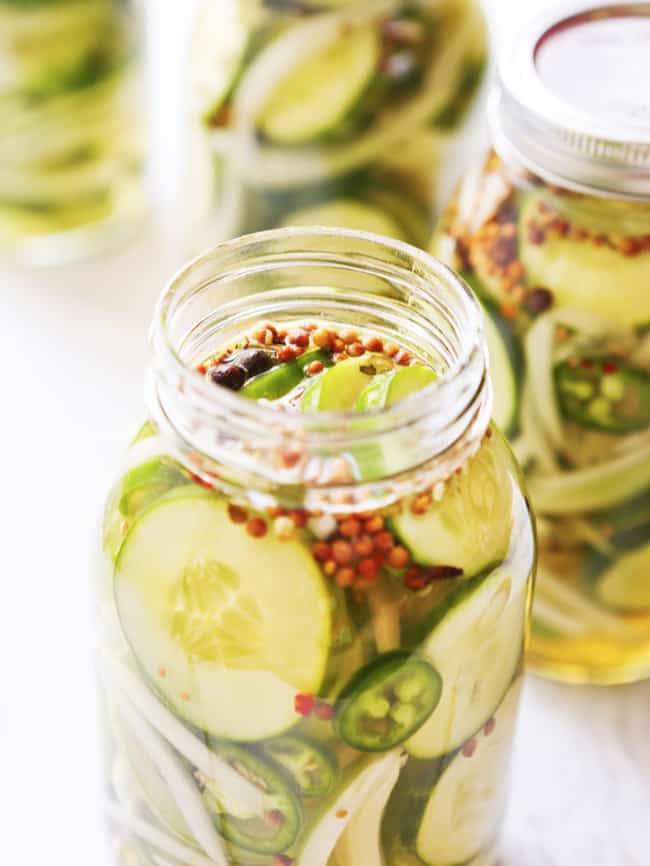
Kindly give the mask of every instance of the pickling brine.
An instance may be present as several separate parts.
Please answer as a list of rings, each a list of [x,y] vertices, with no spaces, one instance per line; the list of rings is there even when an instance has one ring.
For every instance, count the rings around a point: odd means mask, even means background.
[[[50,264],[80,256],[130,227],[141,217],[143,208],[143,97],[140,89],[139,34],[136,0],[0,0],[0,258],[36,264]]]
[[[625,113],[635,91],[632,81],[615,104],[616,83],[602,86],[618,112],[608,129],[616,142],[616,155],[589,131],[605,121],[594,115],[590,95],[556,75],[564,56],[580,56],[597,74],[602,65],[600,49],[626,69],[619,52],[635,51],[637,31],[650,33],[647,5],[585,12],[585,4],[561,26],[545,17],[522,38],[492,102],[493,135],[497,151],[468,175],[448,209],[435,241],[436,252],[459,270],[484,302],[496,398],[495,418],[511,438],[515,452],[527,471],[529,492],[539,520],[540,561],[530,660],[535,669],[572,681],[619,682],[650,674],[650,293],[650,146],[650,127],[641,112]],[[537,48],[531,82],[522,70],[534,44]],[[572,131],[553,132],[568,116],[576,124]],[[531,136],[532,125],[549,123],[547,135]],[[646,52],[639,55],[640,69],[650,59]]]
[[[439,198],[447,194],[479,134],[476,122],[468,122],[486,64],[486,33],[479,5],[473,0],[305,0],[203,0],[191,52],[191,130],[188,155],[189,245],[195,249],[242,232],[287,225],[323,225],[365,230],[426,246]]]
[[[490,426],[491,400],[478,307],[461,284],[433,260],[411,248],[344,232],[291,231],[261,234],[218,247],[180,274],[162,298],[154,328],[154,364],[148,390],[150,418],[133,441],[105,507],[98,587],[101,633],[99,658],[108,747],[108,820],[119,864],[183,863],[192,866],[411,866],[493,865],[508,791],[508,770],[520,691],[535,547],[532,523],[516,466],[504,438]]]

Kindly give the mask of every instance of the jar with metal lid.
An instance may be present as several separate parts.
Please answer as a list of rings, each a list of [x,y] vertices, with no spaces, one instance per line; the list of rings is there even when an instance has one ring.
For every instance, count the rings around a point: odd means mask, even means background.
[[[321,225],[365,230],[427,246],[438,204],[447,198],[481,133],[481,112],[471,111],[484,73],[488,40],[478,0],[203,0],[191,52],[191,132],[188,143],[187,174],[189,247],[198,249],[239,233],[287,225]]]
[[[139,0],[0,0],[0,260],[41,265],[77,258],[121,234],[141,218],[143,210],[143,97],[141,90]]]
[[[506,56],[488,106],[494,151],[468,175],[447,209],[434,240],[435,249],[466,278],[483,300],[487,317],[498,422],[509,435],[528,476],[529,491],[539,519],[540,563],[530,660],[536,670],[563,679],[604,683],[634,680],[650,674],[650,105],[647,87],[650,76],[650,4],[581,1],[547,13],[526,27]]]

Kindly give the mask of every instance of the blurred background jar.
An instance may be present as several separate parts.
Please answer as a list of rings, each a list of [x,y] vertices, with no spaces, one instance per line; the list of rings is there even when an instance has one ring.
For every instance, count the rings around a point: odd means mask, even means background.
[[[339,226],[371,231],[425,246],[431,233],[437,202],[450,192],[469,151],[480,136],[480,111],[472,111],[486,67],[487,35],[478,0],[202,0],[191,53],[191,127],[187,189],[191,198],[188,245],[193,250],[240,233],[293,224]]]
[[[140,69],[141,43],[137,0],[0,0],[0,259],[33,264],[50,264],[81,256],[133,224],[143,213],[143,106]]]
[[[492,94],[489,112],[495,150],[467,176],[445,214],[434,242],[435,251],[465,276],[485,304],[496,398],[496,419],[511,438],[516,454],[527,471],[529,491],[538,516],[540,552],[530,663],[541,672],[570,681],[608,683],[638,679],[650,674],[650,115],[647,90],[650,79],[650,6],[646,3],[598,3],[581,0],[532,22],[519,36],[504,59],[500,82]]]

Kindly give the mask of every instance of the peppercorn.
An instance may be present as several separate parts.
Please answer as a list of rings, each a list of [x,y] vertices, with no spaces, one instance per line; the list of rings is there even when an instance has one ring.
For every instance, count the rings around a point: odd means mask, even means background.
[[[248,517],[246,510],[240,507],[233,504],[229,504],[227,509],[230,520],[234,523],[239,524],[245,523],[247,521]]]
[[[340,534],[348,538],[358,536],[361,530],[361,524],[359,520],[355,518],[349,518],[340,523],[339,530]]]
[[[248,534],[255,538],[263,537],[267,532],[268,528],[266,523],[263,519],[258,517],[259,518],[253,518],[248,521],[246,525],[246,530]]]
[[[312,553],[315,559],[320,562],[325,562],[331,558],[331,550],[330,545],[325,542],[315,542],[312,546]]]
[[[348,565],[354,560],[354,552],[352,546],[349,542],[338,539],[331,544],[332,557],[337,564],[342,565]]]
[[[524,301],[525,308],[533,315],[538,315],[548,310],[553,304],[553,295],[551,291],[546,288],[540,287],[528,291]]]

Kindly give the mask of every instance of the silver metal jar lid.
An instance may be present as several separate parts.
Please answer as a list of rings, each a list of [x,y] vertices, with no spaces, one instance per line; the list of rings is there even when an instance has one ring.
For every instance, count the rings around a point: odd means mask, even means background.
[[[516,161],[555,185],[610,196],[643,199],[650,197],[650,3],[632,3],[619,0],[574,0],[544,13],[521,30],[504,57],[490,101],[489,114],[495,148],[505,161]]]

